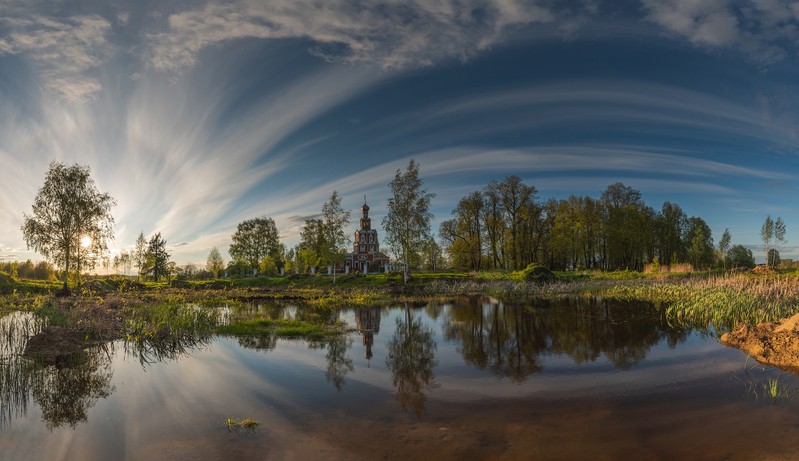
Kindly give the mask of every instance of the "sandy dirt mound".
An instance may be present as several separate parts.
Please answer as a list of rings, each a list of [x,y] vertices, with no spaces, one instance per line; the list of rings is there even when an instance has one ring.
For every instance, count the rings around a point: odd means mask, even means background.
[[[755,326],[742,324],[737,327],[731,332],[723,334],[720,339],[723,344],[741,349],[760,362],[764,364],[799,370],[799,313],[792,317],[778,322],[761,323]]]

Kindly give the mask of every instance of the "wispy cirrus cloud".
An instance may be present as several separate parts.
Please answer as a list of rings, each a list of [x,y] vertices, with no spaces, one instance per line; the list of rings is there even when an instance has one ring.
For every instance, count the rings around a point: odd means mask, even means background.
[[[0,27],[7,32],[0,39],[0,54],[23,54],[35,62],[40,69],[40,77],[44,87],[68,101],[85,101],[100,90],[101,86],[98,79],[87,73],[101,66],[115,54],[115,48],[108,39],[111,28],[110,22],[101,16],[95,14],[60,17],[46,15],[26,8],[23,3],[3,3],[4,13],[0,20]]]
[[[442,59],[466,59],[497,43],[509,27],[520,25],[551,22],[556,18],[551,10],[535,1],[499,0],[495,1],[479,0],[456,1],[452,0],[396,2],[381,0],[353,2],[345,0],[319,1],[280,0],[267,2],[242,0],[227,2],[209,2],[198,8],[169,15],[167,30],[147,35],[150,65],[158,69],[172,71],[194,66],[201,50],[228,41],[245,38],[277,39],[296,38],[311,40],[311,53],[332,61],[363,62],[374,63],[383,68],[397,68],[432,64]]]

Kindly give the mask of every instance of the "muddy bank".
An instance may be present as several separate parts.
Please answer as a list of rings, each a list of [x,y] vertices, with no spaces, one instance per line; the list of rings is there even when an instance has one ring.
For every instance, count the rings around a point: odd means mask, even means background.
[[[722,335],[720,339],[723,344],[741,349],[761,363],[789,369],[799,372],[799,313],[792,317],[778,322],[768,322],[755,325],[740,325],[730,332]]]

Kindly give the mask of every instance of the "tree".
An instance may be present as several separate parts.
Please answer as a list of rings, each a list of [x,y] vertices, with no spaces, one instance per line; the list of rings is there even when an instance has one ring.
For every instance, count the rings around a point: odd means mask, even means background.
[[[22,233],[28,247],[40,253],[57,265],[63,267],[64,281],[63,291],[68,292],[68,275],[70,270],[79,268],[82,259],[92,265],[91,255],[99,255],[107,251],[107,242],[113,239],[113,228],[114,220],[110,213],[111,208],[117,203],[108,194],[99,192],[96,187],[88,166],[73,165],[69,166],[54,161],[50,165],[44,184],[39,190],[32,206],[33,212],[31,216],[23,215]],[[80,251],[81,241],[89,243],[85,251]]]
[[[265,256],[259,265],[259,273],[269,276],[274,276],[277,274],[278,270],[274,260],[271,256]]]
[[[324,250],[322,254],[324,262],[329,263],[333,266],[333,282],[335,285],[336,279],[335,264],[342,262],[345,254],[339,250],[350,241],[344,229],[349,222],[351,216],[351,212],[342,208],[341,203],[341,198],[335,189],[326,203],[323,204],[322,212],[325,243]]]
[[[777,247],[777,243],[785,243],[785,238],[786,228],[784,223],[781,217],[778,217],[774,224],[774,237],[775,239],[774,248],[776,252]],[[779,264],[779,261],[771,260],[772,267],[776,268]],[[775,255],[779,256],[778,251]]]
[[[482,258],[482,240],[483,228],[481,221],[483,212],[484,200],[481,192],[473,192],[460,200],[457,207],[452,212],[454,218],[441,223],[439,230],[439,235],[446,245],[453,267],[465,267],[475,270],[480,270]]]
[[[124,270],[125,275],[130,275],[132,264],[132,257],[130,252],[124,250],[119,253],[119,264]]]
[[[506,178],[495,186],[494,190],[498,192],[500,208],[504,217],[509,233],[506,250],[508,256],[506,262],[513,269],[519,269],[525,266],[528,258],[524,258],[521,246],[523,240],[521,236],[525,233],[524,228],[535,220],[537,213],[534,206],[533,213],[525,213],[534,204],[537,191],[536,187],[525,185],[518,176],[513,175]]]
[[[774,223],[769,214],[761,227],[761,237],[764,243],[765,248],[764,253],[767,257],[769,253],[769,248],[770,242],[774,235],[775,230]],[[770,264],[767,258],[766,263],[768,267]]]
[[[260,263],[265,256],[272,256],[277,261],[279,254],[279,244],[277,228],[273,219],[266,217],[262,217],[244,221],[238,224],[236,232],[232,235],[232,243],[229,249],[229,253],[234,260],[246,263],[250,269],[257,269]]]
[[[215,247],[210,250],[207,260],[206,268],[213,276],[215,278],[219,277],[219,273],[224,269],[224,261],[218,249]]]
[[[688,230],[687,234],[688,242],[688,257],[694,268],[698,269],[707,267],[711,265],[713,261],[713,241],[710,228],[703,219],[696,217],[691,217],[688,221]]]
[[[755,267],[755,260],[752,251],[742,245],[733,245],[727,253],[727,258],[731,268],[736,268],[740,267],[747,268],[751,268]]]
[[[312,251],[315,256],[305,262],[319,261],[315,264],[334,266],[333,277],[333,282],[336,282],[335,265],[343,261],[345,254],[342,250],[349,241],[344,229],[351,217],[351,212],[342,208],[341,203],[341,198],[335,189],[329,199],[323,204],[321,219],[307,219],[302,230],[300,248]],[[305,252],[306,256],[311,253]]]
[[[49,263],[45,261],[40,261],[42,262],[37,263],[34,269],[34,278],[38,280],[54,280],[55,276],[54,272],[52,268]]]
[[[775,248],[771,248],[769,251],[767,260],[768,260],[771,267],[775,268],[779,267],[780,263],[781,263],[781,259],[779,251]]]
[[[147,241],[142,230],[137,238],[133,252],[132,256],[134,263],[138,270],[138,274],[139,278],[146,273],[147,259]]]
[[[389,184],[392,194],[387,203],[387,214],[382,223],[386,233],[386,239],[396,258],[404,267],[404,282],[407,283],[409,265],[411,256],[424,242],[430,234],[430,221],[433,215],[429,212],[430,200],[436,196],[421,187],[423,183],[419,176],[419,165],[412,159],[409,163],[405,173],[398,169],[393,180]]]
[[[679,259],[680,254],[685,255],[686,249],[683,243],[687,232],[688,220],[686,213],[676,204],[666,201],[663,205],[660,212],[656,216],[656,238],[658,246],[659,260],[663,263],[667,265],[671,264],[672,255],[677,254]]]
[[[719,242],[719,252],[721,256],[724,269],[726,270],[727,254],[731,241],[731,235],[728,228],[725,229]]]
[[[158,281],[163,277],[168,277],[170,273],[169,261],[170,255],[166,249],[166,241],[162,238],[160,233],[156,233],[149,241],[147,251],[147,258],[146,273],[150,274],[154,281]]]

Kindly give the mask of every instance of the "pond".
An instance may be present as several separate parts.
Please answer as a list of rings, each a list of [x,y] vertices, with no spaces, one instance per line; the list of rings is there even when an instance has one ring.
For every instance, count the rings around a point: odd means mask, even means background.
[[[0,320],[0,460],[113,460],[350,459],[797,459],[796,442],[799,438],[799,379],[793,374],[751,362],[742,352],[724,347],[711,335],[693,328],[671,326],[650,305],[585,299],[543,303],[535,306],[508,306],[490,299],[472,297],[451,303],[344,309],[327,314],[344,320],[354,331],[335,339],[311,341],[268,337],[210,337],[162,349],[144,348],[120,341],[99,346],[44,366],[20,356],[28,337],[42,327],[29,314],[11,313]],[[318,311],[289,304],[247,307],[279,318],[320,315]],[[227,427],[226,420],[252,418],[261,423],[255,430]]]

